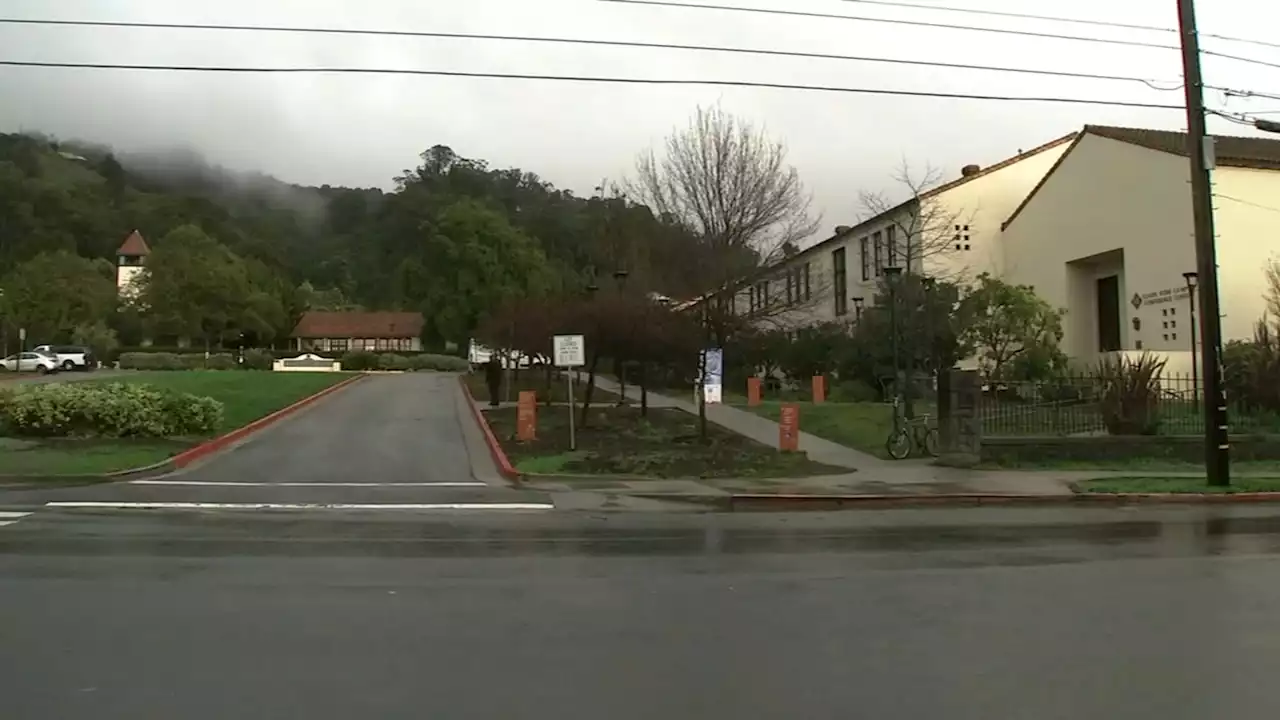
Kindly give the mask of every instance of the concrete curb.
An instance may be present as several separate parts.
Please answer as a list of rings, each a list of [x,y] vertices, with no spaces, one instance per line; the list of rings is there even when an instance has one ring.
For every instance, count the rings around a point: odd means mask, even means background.
[[[175,469],[182,469],[199,459],[218,451],[280,420],[325,397],[349,386],[365,378],[365,374],[360,374],[326,388],[232,431],[182,452],[169,459],[168,463]]]
[[[521,475],[512,465],[502,448],[470,391],[463,374],[458,374],[458,379],[469,407],[481,430],[488,448],[501,476],[514,484],[519,484],[521,480]]]
[[[1280,492],[1219,494],[1133,493],[1081,493],[1069,495],[955,494],[906,496],[894,495],[865,495],[697,494],[624,492],[618,494],[645,499],[706,505],[728,511],[765,511],[800,510],[817,511],[837,509],[881,509],[927,507],[1027,506],[1060,507],[1087,505],[1184,504],[1241,504],[1280,503]]]

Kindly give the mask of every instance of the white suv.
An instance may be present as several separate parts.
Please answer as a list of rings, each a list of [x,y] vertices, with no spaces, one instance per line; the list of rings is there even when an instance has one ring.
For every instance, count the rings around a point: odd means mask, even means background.
[[[23,371],[28,372],[33,371],[43,374],[55,372],[61,369],[60,361],[54,356],[46,353],[29,351],[9,356],[0,361],[0,369],[7,371]]]
[[[94,369],[98,363],[88,347],[72,345],[41,345],[33,348],[33,352],[41,353],[55,357],[60,369],[67,371],[86,371]]]

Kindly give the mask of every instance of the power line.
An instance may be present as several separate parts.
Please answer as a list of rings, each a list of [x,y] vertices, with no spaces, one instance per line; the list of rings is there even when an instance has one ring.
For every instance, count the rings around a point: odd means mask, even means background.
[[[1280,208],[1264,205],[1215,192],[1214,197],[1231,201],[1264,210],[1280,213]]]
[[[0,18],[1,24],[176,30],[189,30],[380,36],[482,40],[558,44],[567,44],[743,54],[810,59],[850,61],[1037,75],[1097,80],[1139,82],[1158,90],[1167,90],[1154,85],[1156,81],[1138,77],[1066,71],[1029,69],[1010,67],[844,55],[823,53],[715,46],[589,39],[395,30],[273,26],[216,25],[113,21],[84,21]]]
[[[668,0],[597,0],[602,2],[675,8],[710,10],[812,18],[847,20],[896,25],[901,25],[1039,38],[1179,51],[1179,46],[1145,41],[1095,37],[978,26],[960,25],[945,23],[846,15],[828,13],[680,2],[672,2]],[[1280,69],[1280,64],[1249,57],[1202,49],[1200,54]]]
[[[1153,32],[1178,33],[1177,28],[1091,19],[1075,18],[1003,11],[999,11],[913,3],[894,0],[842,0],[845,2],[869,5],[959,13],[1008,18],[1065,23]],[[1276,43],[1234,36],[1205,33],[1200,33],[1201,37],[1233,42],[1252,44],[1265,47],[1280,48],[1280,43]]]
[[[113,63],[84,63],[0,60],[0,66],[38,68],[261,74],[378,74],[500,79],[645,85],[695,85],[797,90],[835,93],[949,99],[1070,104],[1172,110],[1183,110],[1182,105],[1049,96],[1017,96],[955,93],[872,88],[705,79],[632,78],[620,77],[557,75],[389,68],[335,67],[263,67],[229,66],[155,65]]]

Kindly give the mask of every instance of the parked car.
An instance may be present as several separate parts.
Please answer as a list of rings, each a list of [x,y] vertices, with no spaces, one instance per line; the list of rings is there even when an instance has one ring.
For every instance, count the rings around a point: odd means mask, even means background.
[[[61,369],[67,371],[87,371],[95,369],[98,363],[90,348],[85,346],[69,345],[42,345],[32,348],[34,352],[47,354],[55,357]]]
[[[6,371],[22,371],[26,372],[33,371],[43,374],[58,372],[62,367],[57,357],[48,353],[27,351],[20,354],[15,354],[0,360],[0,368]]]

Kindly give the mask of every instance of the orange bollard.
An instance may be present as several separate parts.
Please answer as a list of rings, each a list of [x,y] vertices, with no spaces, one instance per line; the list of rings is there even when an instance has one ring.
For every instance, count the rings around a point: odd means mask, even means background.
[[[748,406],[753,407],[757,406],[761,404],[761,392],[762,382],[759,377],[749,377],[747,380],[747,392]]]
[[[795,404],[783,404],[780,409],[779,430],[779,449],[783,452],[798,452],[799,430],[799,407]]]
[[[812,390],[813,402],[816,404],[825,402],[825,397],[826,385],[825,376],[821,375],[815,375],[812,379]]]
[[[537,410],[536,391],[521,391],[518,398],[517,419],[517,439],[522,442],[532,441],[536,439],[536,428],[537,424],[536,417]]]

